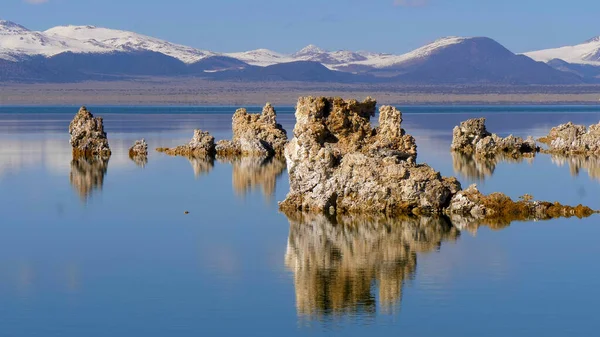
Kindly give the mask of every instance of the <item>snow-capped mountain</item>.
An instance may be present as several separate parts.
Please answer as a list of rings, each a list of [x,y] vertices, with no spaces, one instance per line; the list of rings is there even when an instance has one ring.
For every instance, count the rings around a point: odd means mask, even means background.
[[[295,59],[288,55],[282,54],[266,49],[251,50],[253,51],[231,53],[223,54],[226,56],[234,58],[244,62],[251,65],[259,66],[263,67],[281,63],[286,63],[295,61]]]
[[[600,65],[600,36],[591,39],[581,44],[570,46],[566,46],[558,48],[535,51],[525,53],[523,54],[537,61],[547,62],[554,59],[560,59],[569,63]]]
[[[0,21],[0,81],[76,81],[90,79],[125,79],[137,76],[195,76],[208,78],[262,81],[268,80],[365,82],[372,83],[385,82],[438,84],[443,83],[558,84],[581,83],[581,71],[561,71],[543,63],[534,61],[526,56],[514,54],[492,39],[481,37],[448,37],[437,40],[413,51],[400,55],[347,51],[330,51],[310,45],[292,54],[282,54],[266,49],[234,53],[221,53],[189,47],[132,32],[91,26],[58,26],[42,32],[32,31],[11,21]],[[600,37],[575,48],[573,59],[579,58],[589,62],[600,62]],[[549,59],[557,58],[552,54]]]
[[[51,56],[65,52],[100,52],[112,51],[111,47],[90,40],[84,41],[68,38],[57,38],[41,32],[35,32],[15,23],[8,21],[0,20],[0,58],[8,60],[15,61],[24,56],[38,55]]]
[[[152,51],[161,53],[175,58],[189,64],[196,62],[204,58],[217,55],[217,53],[171,43],[166,41],[132,32],[91,26],[59,26],[47,30],[42,33],[46,36],[60,40],[70,40],[81,41],[82,43],[95,44],[105,46],[113,51]]]

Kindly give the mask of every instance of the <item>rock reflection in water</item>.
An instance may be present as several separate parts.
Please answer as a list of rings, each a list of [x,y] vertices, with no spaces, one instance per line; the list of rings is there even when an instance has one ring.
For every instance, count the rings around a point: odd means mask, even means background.
[[[467,154],[453,151],[452,154],[454,172],[464,177],[479,181],[485,180],[493,175],[497,164],[501,162],[517,163],[521,163],[525,160],[529,163],[533,162],[534,157],[523,156],[515,157],[499,154],[491,158],[477,157],[472,154]]]
[[[71,163],[70,182],[77,192],[82,200],[86,201],[90,197],[94,190],[101,190],[103,186],[104,178],[107,172],[109,158],[101,156],[92,156],[88,157],[78,156],[72,159]]]
[[[134,155],[130,154],[129,157],[136,165],[142,168],[144,168],[146,165],[148,161],[148,157],[143,155]]]
[[[210,173],[214,166],[214,158],[207,156],[191,156],[187,157],[191,164],[194,171],[195,179],[203,175]]]
[[[568,156],[562,155],[552,155],[551,159],[554,164],[560,167],[568,164],[570,172],[572,176],[578,176],[582,170],[586,171],[589,177],[600,181],[600,157],[596,156],[572,155]]]
[[[262,188],[263,193],[268,200],[272,200],[275,194],[276,184],[277,179],[281,176],[286,168],[286,164],[284,160],[273,157],[268,158],[262,157],[243,156],[245,157],[219,158],[221,161],[231,163],[233,169],[232,178],[233,187],[236,193],[243,196],[251,190],[259,187]]]
[[[290,230],[284,264],[294,273],[297,312],[300,317],[321,318],[351,314],[362,314],[373,315],[377,309],[376,297],[374,287],[378,287],[379,306],[385,312],[393,311],[400,304],[404,279],[411,279],[415,274],[417,262],[417,253],[437,250],[443,241],[456,240],[460,233],[444,218],[436,218],[422,217],[418,218],[384,219],[340,217],[332,222],[323,215],[312,215],[304,214],[295,219],[290,219]]]

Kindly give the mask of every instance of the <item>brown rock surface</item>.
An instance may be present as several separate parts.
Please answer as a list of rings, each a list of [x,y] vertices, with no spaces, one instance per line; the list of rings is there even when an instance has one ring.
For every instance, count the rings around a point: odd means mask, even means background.
[[[90,111],[84,106],[82,106],[69,125],[70,143],[73,149],[73,156],[110,156],[111,152],[109,146],[106,132],[104,130],[102,117],[94,117]]]
[[[478,157],[493,157],[499,154],[508,155],[516,157],[528,154],[534,155],[539,150],[534,140],[531,136],[524,140],[521,138],[510,135],[505,138],[500,137],[487,131],[485,124],[485,118],[475,118],[463,122],[458,126],[453,129],[453,140],[451,146],[451,150],[468,154],[472,154]]]
[[[560,154],[586,154],[584,155],[600,154],[600,123],[598,124],[590,125],[588,129],[583,125],[576,125],[569,121],[568,123],[560,125],[551,129],[548,135],[539,139],[540,142],[548,145],[548,149],[545,152]]]
[[[140,140],[136,140],[133,146],[129,150],[129,158],[135,162],[137,166],[143,167],[147,164],[148,160],[147,155],[148,157],[148,146],[144,138]]]
[[[290,191],[285,201],[279,204],[282,210],[291,211],[299,210],[317,212],[327,212],[334,209],[341,213],[376,213],[397,214],[439,212],[449,203],[451,196],[461,188],[456,179],[443,177],[427,165],[414,163],[417,155],[415,140],[401,129],[401,112],[392,107],[381,106],[378,128],[373,128],[370,123],[370,117],[375,115],[376,102],[369,98],[361,103],[355,100],[346,101],[340,98],[319,98],[306,97],[298,99],[294,137],[288,144],[285,152],[290,180]]]
[[[261,156],[273,155],[282,156],[287,140],[287,136],[286,132],[281,125],[276,122],[276,111],[270,103],[267,103],[263,109],[261,114],[255,114],[249,113],[243,108],[236,110],[232,118],[232,122],[233,140],[219,141],[216,148],[217,153],[222,156],[234,156],[238,155]]]
[[[199,129],[195,129],[193,137],[189,143],[185,145],[178,146],[175,148],[157,148],[156,150],[159,152],[163,152],[169,155],[180,156],[198,156],[202,157],[207,156],[214,156],[215,152],[215,148],[214,137],[207,132],[204,132]]]
[[[527,196],[518,201],[514,201],[509,197],[502,193],[493,193],[489,195],[484,195],[477,189],[476,185],[472,185],[467,189],[459,192],[454,195],[446,212],[452,218],[452,222],[458,224],[470,223],[487,224],[491,226],[505,226],[514,221],[543,220],[564,217],[574,217],[582,218],[590,216],[597,212],[586,206],[580,205],[574,207],[563,205],[557,202],[553,203],[540,201],[534,201],[532,196]]]

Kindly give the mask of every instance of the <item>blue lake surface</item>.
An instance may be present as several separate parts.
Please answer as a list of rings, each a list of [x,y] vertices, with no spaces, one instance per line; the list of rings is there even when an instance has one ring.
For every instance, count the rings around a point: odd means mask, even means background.
[[[217,140],[231,137],[231,117],[235,107],[88,107],[97,116],[103,116],[113,154],[108,162],[72,160],[67,126],[78,109],[73,107],[0,107],[0,336],[333,336],[594,336],[600,327],[595,310],[600,299],[599,217],[515,223],[505,227],[458,228],[446,221],[426,219],[398,219],[385,224],[358,220],[333,224],[322,218],[289,219],[278,211],[277,202],[284,199],[289,187],[285,163],[275,160],[262,163],[250,160],[230,162],[170,157],[153,151],[155,147],[174,146],[188,142],[195,127],[211,132]],[[600,106],[405,107],[403,128],[417,139],[419,162],[426,162],[446,176],[456,176],[465,188],[475,182],[484,193],[501,191],[514,198],[529,193],[539,199],[600,209],[600,161],[593,158],[559,158],[543,154],[518,162],[481,163],[449,153],[453,127],[466,118],[486,116],[488,130],[503,135],[543,137],[552,126],[569,121],[588,125],[600,122]],[[138,138],[145,138],[151,148],[147,164],[140,165],[127,158],[128,147]],[[293,107],[279,107],[278,119],[291,136],[294,123]]]

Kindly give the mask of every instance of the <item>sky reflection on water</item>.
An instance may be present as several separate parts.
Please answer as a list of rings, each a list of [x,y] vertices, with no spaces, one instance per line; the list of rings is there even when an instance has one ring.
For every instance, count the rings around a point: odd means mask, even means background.
[[[40,114],[0,114],[0,206],[2,214],[0,256],[1,335],[52,336],[123,336],[273,335],[335,335],[354,336],[396,334],[415,336],[451,335],[526,336],[593,335],[596,330],[594,304],[599,298],[600,268],[595,261],[600,252],[596,239],[600,234],[597,218],[514,223],[509,226],[455,228],[444,218],[365,219],[355,218],[327,219],[321,216],[287,217],[277,211],[277,202],[284,199],[289,186],[284,162],[171,157],[155,152],[153,148],[175,146],[188,142],[194,128],[208,129],[217,139],[230,138],[231,114],[108,114],[104,116],[113,156],[106,162],[72,160],[66,127],[76,109]],[[505,161],[482,163],[450,154],[451,128],[465,118],[481,116],[480,111],[467,114],[404,114],[404,128],[417,139],[419,159],[447,175],[456,175],[464,186],[477,182],[483,192],[503,191],[514,198],[527,193],[541,199],[600,208],[598,161],[592,158],[559,158],[541,154],[521,162]],[[554,125],[570,120],[587,125],[599,121],[600,113],[544,113],[539,111],[517,116],[497,110],[488,114],[488,129],[501,135],[540,136]],[[149,145],[148,162],[141,168],[126,155],[131,143],[145,137]],[[291,135],[294,115],[282,113],[277,117]]]

